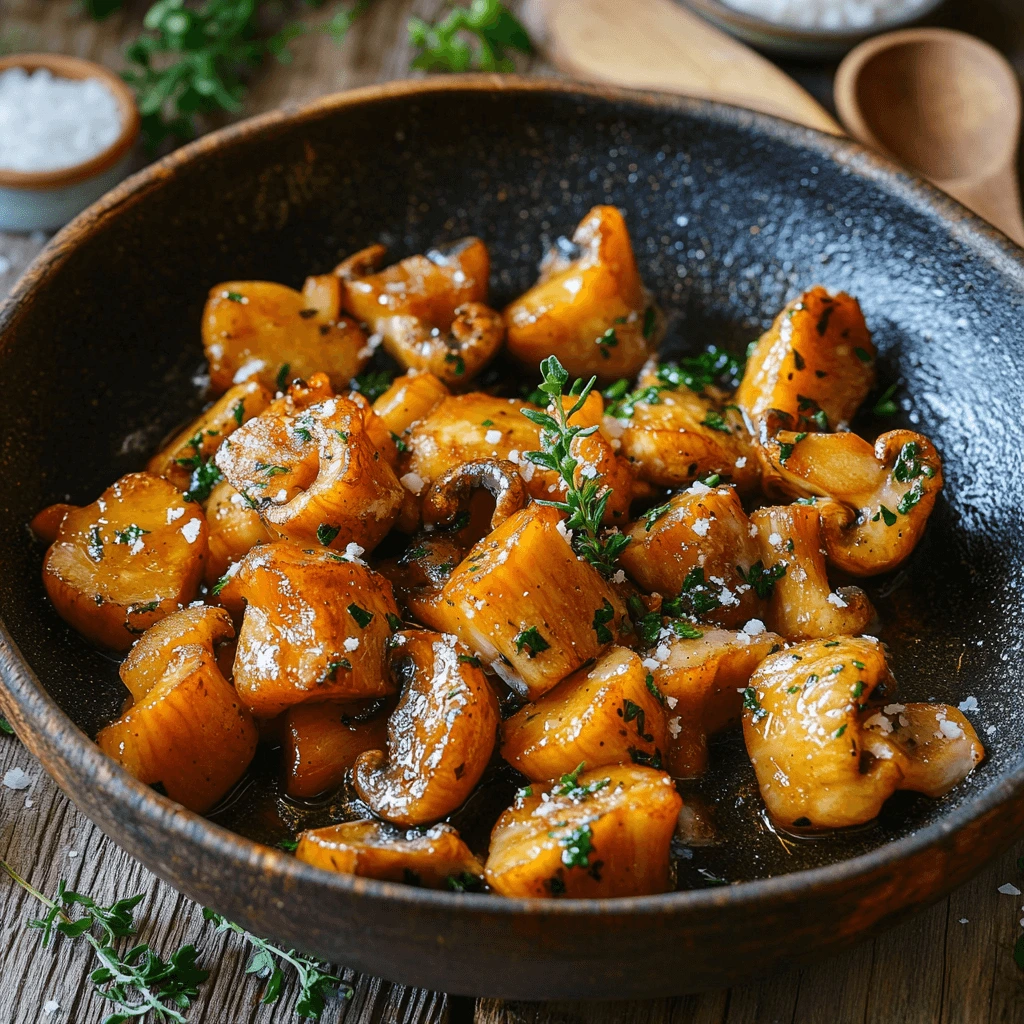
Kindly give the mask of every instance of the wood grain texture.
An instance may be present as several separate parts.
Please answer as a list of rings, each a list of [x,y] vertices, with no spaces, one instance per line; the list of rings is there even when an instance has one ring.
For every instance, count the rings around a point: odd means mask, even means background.
[[[1024,975],[1013,962],[1012,945],[1021,931],[1024,897],[999,894],[998,887],[1009,880],[1024,888],[1014,860],[1024,854],[1022,844],[932,909],[879,938],[815,966],[731,990],[659,1001],[604,1004],[470,1002],[348,974],[355,991],[351,1002],[331,1001],[323,1019],[328,1024],[442,1024],[613,1024],[892,1024],[1018,1024],[1024,1017]],[[13,766],[26,770],[34,781],[28,792],[0,787],[0,854],[45,891],[52,891],[60,877],[106,901],[140,891],[148,894],[138,912],[142,938],[164,952],[192,940],[203,949],[202,962],[213,972],[189,1018],[211,1024],[269,1024],[295,1020],[293,987],[274,1008],[259,1006],[260,982],[243,974],[249,956],[237,936],[215,936],[195,906],[130,859],[69,803],[16,740],[0,736],[0,778]],[[297,44],[291,65],[269,67],[255,84],[243,113],[251,113],[333,91],[406,75],[410,53],[404,27],[409,12],[432,18],[444,5],[442,0],[379,0],[339,49],[326,37],[312,37]],[[98,1024],[110,1008],[92,994],[87,978],[91,965],[83,950],[63,939],[54,949],[40,950],[38,935],[23,926],[39,910],[22,891],[0,878],[0,1024],[21,1024],[43,1020]],[[98,26],[81,16],[78,0],[0,0],[0,49],[39,49],[73,53],[119,67],[124,41],[136,32],[145,0]],[[43,244],[41,238],[0,235],[0,296]],[[984,26],[1004,27],[1015,0],[978,0],[970,14]],[[58,1000],[61,1009],[47,1019],[40,1009],[48,999]],[[537,58],[528,70],[550,72],[550,66]],[[1013,56],[1024,67],[1023,44]],[[1000,30],[1001,39],[1021,38]]]

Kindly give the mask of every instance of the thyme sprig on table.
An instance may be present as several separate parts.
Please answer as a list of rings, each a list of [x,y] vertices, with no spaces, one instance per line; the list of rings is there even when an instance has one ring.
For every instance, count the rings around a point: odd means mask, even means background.
[[[576,479],[580,461],[572,452],[573,441],[596,433],[598,426],[583,427],[569,424],[569,420],[583,407],[596,382],[596,377],[585,383],[578,378],[567,392],[575,401],[567,411],[563,399],[569,375],[555,355],[543,359],[540,367],[543,379],[538,389],[549,398],[551,412],[523,408],[522,413],[541,428],[541,450],[524,453],[533,465],[559,473],[566,490],[565,501],[538,500],[540,504],[551,506],[567,515],[566,528],[573,531],[571,543],[575,552],[609,578],[616,570],[616,561],[631,539],[622,533],[602,531],[601,524],[611,493],[610,488],[603,486],[601,477],[596,475],[579,483]]]
[[[229,931],[242,937],[254,950],[245,972],[267,978],[261,1002],[267,1004],[276,1002],[280,998],[285,975],[281,964],[288,964],[296,971],[300,988],[295,1011],[300,1018],[319,1019],[325,1007],[326,997],[335,990],[341,991],[346,999],[352,996],[353,990],[339,978],[326,972],[323,964],[294,950],[285,950],[247,931],[209,908],[203,908],[204,919],[214,924],[218,933]]]
[[[134,944],[122,955],[115,947],[116,941],[134,935],[134,909],[145,896],[141,893],[104,907],[90,897],[70,890],[62,879],[53,898],[47,897],[23,878],[5,861],[0,858],[0,867],[23,889],[44,905],[47,911],[42,918],[29,920],[29,927],[42,931],[42,945],[48,946],[57,932],[71,939],[83,938],[91,947],[99,965],[90,975],[98,996],[114,1004],[117,1010],[105,1018],[104,1024],[119,1024],[151,1014],[154,1021],[185,1024],[186,1019],[180,1011],[186,1009],[198,994],[198,987],[210,974],[196,965],[198,951],[194,945],[182,945],[166,962],[145,943]]]

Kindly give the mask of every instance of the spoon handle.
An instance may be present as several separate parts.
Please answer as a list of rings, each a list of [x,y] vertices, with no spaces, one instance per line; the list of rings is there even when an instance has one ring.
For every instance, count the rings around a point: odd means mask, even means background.
[[[546,27],[549,54],[557,67],[578,78],[609,82],[628,87],[668,91],[733,104],[768,113],[833,134],[844,134],[840,126],[814,98],[773,64],[671,0],[535,0]]]
[[[936,180],[935,184],[1000,230],[1020,246],[1024,246],[1024,218],[1022,212],[1019,182],[1015,166],[1005,166],[987,178],[965,184]]]

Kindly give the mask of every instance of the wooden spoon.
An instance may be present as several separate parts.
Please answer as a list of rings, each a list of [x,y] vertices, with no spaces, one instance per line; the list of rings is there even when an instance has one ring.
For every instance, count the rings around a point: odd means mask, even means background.
[[[1024,227],[1016,162],[1021,119],[1021,92],[1013,69],[998,51],[973,36],[946,29],[922,28],[884,34],[860,45],[849,54],[836,72],[835,101],[842,121],[852,136],[923,176],[997,227],[1019,244],[1024,245]]]
[[[550,56],[558,67],[577,78],[610,82],[627,87],[668,91],[729,103],[772,114],[834,134],[844,134],[834,119],[798,84],[769,61],[670,0],[535,0],[535,12],[544,22]]]

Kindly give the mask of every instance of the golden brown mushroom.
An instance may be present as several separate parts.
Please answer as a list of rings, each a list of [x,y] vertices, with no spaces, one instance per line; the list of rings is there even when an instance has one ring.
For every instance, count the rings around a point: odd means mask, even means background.
[[[771,410],[790,415],[798,430],[835,429],[850,421],[872,387],[875,377],[875,350],[857,299],[841,292],[833,296],[821,286],[816,286],[786,306],[768,331],[762,335],[747,362],[744,375],[734,400],[758,426]]]
[[[744,737],[766,806],[774,819],[783,825],[837,828],[871,821],[894,790],[907,788],[940,795],[965,777],[984,754],[970,724],[956,710],[942,705],[904,705],[892,703],[893,682],[881,643],[870,637],[836,637],[799,644],[769,657],[754,674],[744,697]]]
[[[582,762],[591,770],[606,765],[631,762],[660,768],[667,738],[665,712],[654,690],[647,685],[648,674],[637,655],[628,649],[613,646],[590,667],[582,668],[503,723],[501,755],[534,782],[539,782],[566,774]]]
[[[830,565],[854,576],[870,576],[894,569],[908,557],[920,539],[944,482],[940,457],[927,437],[907,430],[894,430],[880,435],[873,446],[855,434],[794,434],[782,431],[764,445],[764,452],[779,489],[796,497],[815,497],[814,504],[822,516],[824,541]]]
[[[323,310],[309,306],[310,297],[283,285],[260,281],[231,281],[212,287],[203,314],[202,327],[203,341],[210,367],[211,388],[219,394],[233,385],[254,379],[267,389],[283,391],[294,378],[308,378],[318,370],[327,374],[336,389],[342,389],[363,368],[373,352],[357,322],[339,315],[333,308]]]
[[[443,818],[463,803],[482,776],[494,749],[500,716],[497,700],[475,657],[451,636],[411,629],[395,634],[391,657],[392,672],[402,681],[402,693],[398,705],[388,718],[387,750],[369,750],[358,757],[354,770],[354,784],[360,797],[376,815],[399,825],[417,826]]]
[[[187,502],[170,481],[144,472],[123,476],[90,505],[65,511],[43,564],[44,587],[59,614],[90,641],[115,650],[126,650],[148,627],[192,601],[201,582],[207,557],[208,526],[199,504]]]
[[[490,851],[485,865],[487,882],[497,893],[512,897],[606,898],[661,893],[671,889],[670,842],[683,804],[669,777],[661,772],[636,765],[609,766],[563,778],[562,782],[536,783],[521,790],[514,804],[504,812],[492,830]]]
[[[96,740],[100,748],[142,782],[162,786],[166,795],[200,814],[215,804],[243,775],[257,748],[257,731],[254,722],[218,666],[214,651],[214,642],[234,635],[226,611],[203,607],[176,612],[145,633],[121,667],[121,677],[134,696],[133,704],[119,719],[99,732]]]
[[[404,832],[392,826],[372,820],[359,820],[307,831],[300,835],[295,857],[312,865],[340,873],[431,888],[466,889],[480,883],[483,867],[452,827],[442,823],[423,831],[415,830]]]
[[[237,491],[225,480],[214,487],[204,507],[209,529],[208,547],[209,554],[205,572],[205,579],[208,584],[213,584],[227,571],[231,564],[238,561],[257,544],[268,543],[273,539],[255,509],[246,498]]]
[[[609,646],[628,637],[629,623],[620,594],[587,562],[578,558],[567,541],[560,515],[554,508],[533,504],[508,518],[501,526],[473,547],[445,584],[437,600],[416,609],[424,622],[436,630],[453,633],[484,660],[507,684],[534,700]]]
[[[445,248],[432,249],[425,255],[411,256],[383,270],[378,270],[386,251],[383,246],[372,246],[349,258],[335,270],[341,281],[345,308],[383,338],[384,347],[404,368],[429,372],[452,386],[465,386],[496,355],[504,339],[504,323],[500,314],[483,304],[488,290],[489,256],[482,240],[469,236]]]
[[[182,491],[188,491],[193,500],[204,501],[209,494],[212,486],[220,479],[220,473],[212,463],[213,457],[223,441],[242,425],[263,411],[271,402],[271,394],[258,381],[252,380],[232,387],[149,460],[146,471],[166,478]]]
[[[286,541],[257,546],[239,562],[225,581],[218,597],[235,617],[243,616],[234,668],[234,680],[240,696],[258,718],[272,718],[293,705],[307,702],[382,697],[396,690],[387,670],[387,645],[399,621],[389,582],[359,562],[348,560],[332,551],[300,548]]]
[[[669,598],[678,598],[679,612],[731,628],[764,615],[764,597],[747,581],[752,567],[760,560],[757,542],[734,487],[722,485],[711,488],[698,482],[634,522],[624,531],[632,540],[620,556],[620,564],[646,591],[656,591]]]
[[[314,374],[307,383],[297,382],[259,416],[238,429],[216,455],[216,463],[232,486],[254,505],[271,534],[300,543],[345,549],[351,543],[370,550],[388,533],[403,501],[403,490],[390,465],[372,441],[367,428],[367,417],[373,412],[333,393],[325,374]]]
[[[764,659],[782,647],[782,637],[765,630],[760,620],[752,620],[742,632],[703,627],[686,627],[681,636],[671,628],[663,630],[658,643],[644,658],[645,670],[650,669],[651,688],[664,704],[669,737],[664,767],[673,777],[685,779],[700,777],[707,768],[709,737],[740,721],[742,706],[740,691],[747,686],[751,675]]]
[[[550,251],[541,264],[538,283],[505,309],[509,352],[531,372],[546,357],[555,353],[572,376],[587,378],[594,374],[604,383],[635,375],[659,342],[662,331],[661,317],[639,276],[625,220],[614,206],[595,206],[579,224],[570,244],[565,240]]]
[[[355,701],[331,701],[320,703],[294,705],[284,714],[283,756],[286,792],[292,797],[309,798],[333,789],[340,785],[360,754],[368,750],[380,749],[387,741],[387,702],[380,699]]]
[[[750,518],[757,530],[762,561],[751,571],[756,586],[761,586],[769,600],[766,621],[770,629],[790,640],[803,640],[840,634],[859,634],[875,618],[875,610],[861,588],[850,586],[832,590],[827,575],[821,518],[816,508],[795,504],[787,506],[773,506],[756,510]]]

